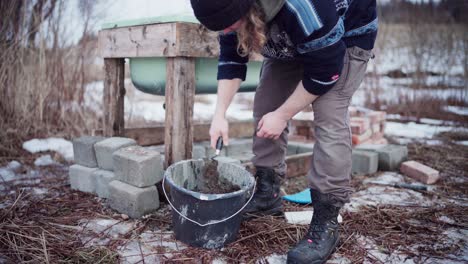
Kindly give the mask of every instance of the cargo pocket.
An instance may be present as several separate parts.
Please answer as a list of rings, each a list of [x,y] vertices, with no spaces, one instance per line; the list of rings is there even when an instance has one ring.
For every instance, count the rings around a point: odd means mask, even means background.
[[[342,89],[340,89],[339,94],[350,98],[359,87],[365,75],[367,67],[368,62],[373,56],[372,50],[365,50],[361,48],[357,47],[353,47],[348,49],[347,55],[349,59],[347,67],[347,71]]]

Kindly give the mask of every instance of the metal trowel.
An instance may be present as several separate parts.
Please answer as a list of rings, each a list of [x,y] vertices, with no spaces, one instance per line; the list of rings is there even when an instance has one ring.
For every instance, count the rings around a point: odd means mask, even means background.
[[[211,160],[214,160],[220,153],[223,147],[223,140],[221,136],[217,139],[216,146],[215,154],[212,158],[211,156]]]
[[[209,193],[213,187],[218,181],[219,177],[218,166],[218,162],[215,158],[219,155],[221,151],[223,146],[223,142],[222,137],[219,137],[216,143],[216,150],[215,155],[210,158],[204,158],[204,166],[202,172],[200,176],[200,180],[198,183],[198,191],[204,193]]]

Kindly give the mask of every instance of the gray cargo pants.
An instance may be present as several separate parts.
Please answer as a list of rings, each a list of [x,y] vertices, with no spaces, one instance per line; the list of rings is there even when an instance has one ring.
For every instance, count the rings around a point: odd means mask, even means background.
[[[352,189],[350,185],[352,143],[349,122],[348,108],[352,96],[360,85],[364,77],[369,59],[372,57],[372,52],[357,47],[347,48],[344,60],[344,66],[339,81],[325,94],[316,99],[313,104],[316,143],[314,147],[310,170],[308,176],[311,188],[334,196],[338,201],[344,203],[348,202]],[[256,92],[254,102],[254,118],[256,127],[261,118],[266,114],[275,110],[285,102],[295,89],[302,78],[303,71],[301,62],[295,61],[283,61],[271,59],[265,59],[262,68],[259,85]],[[255,166],[269,167],[273,168],[281,175],[285,175],[286,171],[285,156],[287,152],[287,136],[289,131],[287,127],[278,140],[265,139],[254,136],[253,147],[254,157],[252,161]]]

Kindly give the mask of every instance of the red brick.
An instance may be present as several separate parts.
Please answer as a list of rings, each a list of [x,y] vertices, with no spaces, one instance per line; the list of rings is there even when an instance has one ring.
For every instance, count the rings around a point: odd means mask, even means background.
[[[433,169],[427,166],[415,161],[408,161],[401,164],[400,171],[405,175],[421,182],[425,184],[433,184],[438,181],[439,177],[439,171]]]
[[[354,117],[350,119],[350,123],[352,134],[361,135],[368,131],[370,127],[370,123],[368,118],[362,117]]]
[[[352,141],[353,145],[357,145],[361,144],[367,140],[371,139],[372,133],[370,130],[367,130],[364,134],[360,135],[352,135]]]

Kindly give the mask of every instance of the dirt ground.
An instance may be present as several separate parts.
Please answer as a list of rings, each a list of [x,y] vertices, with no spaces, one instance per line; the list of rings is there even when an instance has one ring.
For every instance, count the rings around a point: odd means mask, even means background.
[[[238,263],[284,263],[286,253],[301,237],[307,230],[307,225],[288,224],[283,218],[266,217],[243,223],[237,241],[220,250],[208,250],[188,247],[182,243],[174,240],[171,228],[171,215],[169,207],[164,202],[158,212],[138,220],[132,220],[108,208],[105,200],[70,189],[67,178],[68,167],[61,165],[33,168],[32,163],[35,156],[31,154],[22,161],[25,165],[19,170],[17,180],[0,183],[0,263],[158,263]],[[379,173],[370,176],[354,175],[352,181],[355,192],[350,206],[342,211],[341,242],[336,252],[328,263],[466,263],[468,259],[468,146],[447,143],[442,145],[408,144],[410,159],[415,159],[440,170],[442,179],[428,191],[417,192],[373,185],[369,180],[390,176],[406,182],[413,182],[397,173]],[[306,176],[287,180],[283,188],[288,194],[300,191],[307,187]],[[285,211],[310,210],[310,205],[297,205],[285,202]],[[401,202],[391,203],[394,198],[402,198]]]

